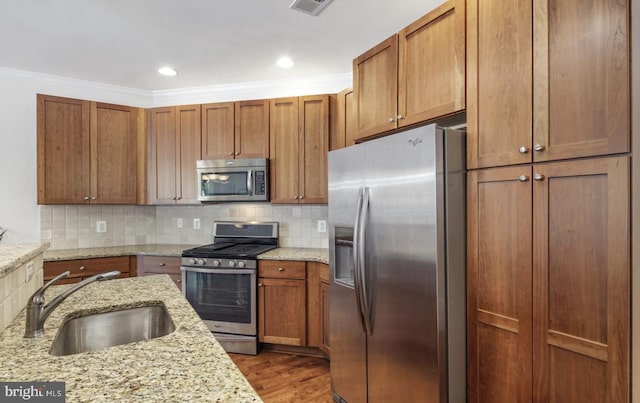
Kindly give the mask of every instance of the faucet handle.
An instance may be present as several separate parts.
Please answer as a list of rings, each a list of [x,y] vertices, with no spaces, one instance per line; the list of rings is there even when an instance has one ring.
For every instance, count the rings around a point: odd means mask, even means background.
[[[30,299],[30,301],[37,302],[36,299],[42,299],[42,304],[44,301],[43,295],[47,288],[54,284],[57,281],[62,278],[66,278],[70,275],[70,271],[67,271],[60,274],[52,279],[47,283],[45,284],[34,293]]]

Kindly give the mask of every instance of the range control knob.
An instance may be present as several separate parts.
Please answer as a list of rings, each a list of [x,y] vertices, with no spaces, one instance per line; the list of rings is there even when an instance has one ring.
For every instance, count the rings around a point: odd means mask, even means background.
[[[229,260],[229,264],[228,262],[229,267],[235,267],[236,265],[236,261],[232,260],[230,262]]]
[[[213,266],[217,267],[220,266],[220,261],[216,259],[217,260],[215,260],[212,262]]]
[[[191,258],[189,261],[189,263],[193,265],[197,264],[197,260],[195,258]]]
[[[246,265],[244,261],[239,261],[238,263],[238,267],[244,268]]]
[[[198,260],[197,264],[200,265],[205,265],[206,261],[207,260],[202,259],[198,259]]]

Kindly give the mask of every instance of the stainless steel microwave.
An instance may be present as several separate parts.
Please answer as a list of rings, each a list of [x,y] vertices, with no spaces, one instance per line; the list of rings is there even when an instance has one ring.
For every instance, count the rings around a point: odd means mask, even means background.
[[[198,200],[205,202],[257,201],[269,201],[269,179],[268,160],[264,158],[256,159],[199,160],[197,160],[197,171],[199,194]]]

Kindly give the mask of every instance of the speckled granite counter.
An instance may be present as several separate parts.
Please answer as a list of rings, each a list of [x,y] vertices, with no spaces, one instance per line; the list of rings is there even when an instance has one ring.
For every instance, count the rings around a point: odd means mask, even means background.
[[[115,256],[138,255],[180,256],[183,250],[195,247],[199,245],[151,244],[149,245],[137,245],[106,247],[87,248],[56,250],[47,250],[44,254],[44,261],[68,260],[73,259],[94,258]],[[287,260],[314,261],[328,264],[329,256],[328,249],[316,248],[278,248],[258,256],[258,259],[271,260]]]
[[[44,253],[44,261],[50,261],[106,257],[118,256],[139,255],[173,256],[180,257],[183,250],[195,247],[200,245],[161,244],[160,244],[150,244],[146,245],[134,245],[103,247],[49,250]]]
[[[314,248],[278,248],[262,254],[258,256],[258,259],[265,260],[287,260],[308,261],[312,261],[329,264],[329,253],[328,249]]]
[[[54,311],[45,323],[45,336],[35,339],[24,339],[25,317],[23,310],[0,337],[0,381],[65,381],[67,402],[260,402],[261,400],[241,373],[175,286],[167,275],[120,279],[91,284],[73,294]],[[118,346],[103,350],[58,357],[51,356],[48,352],[58,329],[67,315],[79,310],[90,312],[114,310],[119,308],[149,305],[151,301],[162,301],[166,306],[176,326],[175,332],[160,338]],[[52,286],[46,293],[47,302],[69,286]]]
[[[2,277],[19,267],[44,251],[49,247],[49,242],[43,243],[35,243],[12,245],[0,245],[0,277]]]

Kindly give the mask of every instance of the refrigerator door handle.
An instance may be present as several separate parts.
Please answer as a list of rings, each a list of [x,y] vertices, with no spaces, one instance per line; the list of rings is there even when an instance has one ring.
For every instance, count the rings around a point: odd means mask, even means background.
[[[367,329],[364,321],[363,298],[361,282],[362,283],[360,267],[361,256],[359,252],[360,239],[359,238],[359,232],[361,224],[361,213],[363,201],[363,190],[361,187],[358,192],[358,197],[356,206],[356,210],[354,228],[352,255],[353,259],[354,277],[354,287],[356,300],[358,311],[358,315],[363,332],[366,333]]]
[[[364,324],[367,334],[373,335],[373,299],[371,293],[373,290],[367,283],[366,254],[366,246],[367,242],[366,237],[369,212],[369,204],[370,192],[367,186],[362,191],[362,204],[360,210],[360,221],[358,229],[358,239],[357,252],[359,256],[359,275],[361,283],[361,288],[363,311]]]

